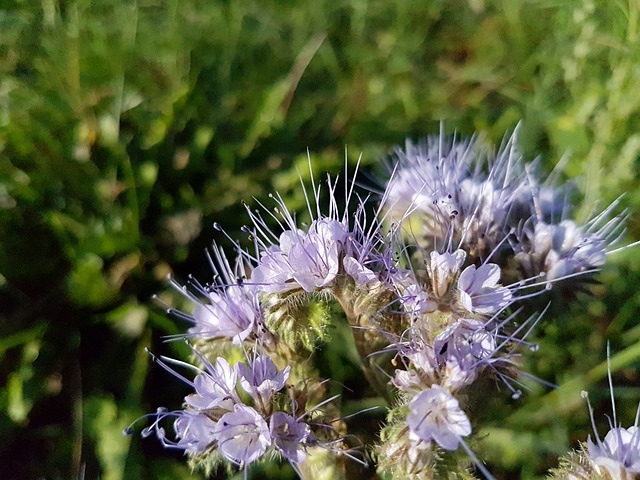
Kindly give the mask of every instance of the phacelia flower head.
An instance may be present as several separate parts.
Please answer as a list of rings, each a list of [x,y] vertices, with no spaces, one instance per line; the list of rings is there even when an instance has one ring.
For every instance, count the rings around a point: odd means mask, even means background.
[[[245,230],[251,231],[258,254],[252,260],[256,265],[249,280],[263,292],[271,294],[283,294],[300,290],[309,293],[332,289],[339,275],[349,275],[358,287],[370,286],[379,281],[376,271],[378,254],[375,249],[383,242],[377,217],[368,222],[365,205],[368,199],[353,200],[355,173],[353,179],[345,183],[345,210],[340,214],[336,197],[337,180],[328,179],[329,199],[329,212],[323,213],[320,208],[320,187],[312,182],[313,196],[306,199],[311,220],[308,226],[300,225],[279,195],[273,196],[277,204],[274,215],[265,208],[266,213],[277,221],[282,230],[278,233],[272,231],[259,212],[247,209],[253,225]]]
[[[529,275],[536,275],[543,272],[549,280],[561,279],[577,273],[592,271],[604,264],[606,252],[610,244],[605,231],[590,231],[586,228],[578,225],[573,220],[564,220],[557,224],[537,223],[532,227],[527,227],[523,230],[516,259],[520,262]]]
[[[493,158],[482,152],[476,137],[467,140],[447,139],[442,131],[439,136],[430,137],[416,145],[408,141],[404,150],[396,149],[393,173],[388,183],[385,203],[395,221],[408,220],[413,225],[419,225],[418,233],[411,227],[412,232],[420,234],[420,245],[425,248],[432,249],[442,246],[447,238],[451,238],[457,246],[475,258],[483,258],[501,246],[506,236],[519,219],[512,218],[514,212],[522,210],[522,206],[528,206],[527,217],[531,215],[532,193],[535,189],[526,172],[520,155],[515,148],[515,134]]]
[[[239,362],[232,366],[225,358],[218,357],[214,364],[195,350],[203,369],[176,360],[153,357],[157,363],[193,388],[195,392],[185,397],[184,410],[169,411],[160,407],[157,412],[141,417],[154,419],[152,425],[143,429],[142,435],[146,437],[154,433],[165,447],[181,450],[197,459],[203,459],[210,455],[218,455],[242,468],[262,458],[269,453],[276,453],[291,463],[294,469],[298,472],[297,464],[305,461],[309,455],[308,448],[319,446],[342,453],[352,458],[343,448],[340,438],[335,435],[326,435],[325,429],[331,429],[330,424],[322,424],[318,437],[312,432],[312,425],[303,419],[313,416],[317,424],[319,410],[338,396],[331,397],[309,408],[308,403],[309,394],[307,381],[303,386],[289,385],[286,395],[282,391],[289,376],[290,365],[279,371],[270,357],[263,353],[248,358],[247,362]],[[197,370],[197,374],[192,382],[171,368],[170,363]],[[173,420],[174,437],[170,439],[161,423]],[[319,441],[324,434],[330,441]],[[129,434],[133,431],[130,427],[125,433]]]
[[[617,201],[583,225],[571,220],[570,184],[555,185],[552,176],[543,181],[539,179],[534,164],[526,164],[516,147],[517,129],[494,156],[486,154],[475,137],[467,140],[446,137],[443,132],[416,145],[408,141],[405,148],[396,150],[392,171],[383,200],[392,219],[409,223],[407,230],[424,249],[435,250],[449,243],[465,251],[467,256],[475,260],[485,260],[489,255],[496,256],[497,263],[516,254],[528,278],[544,272],[552,279],[562,278],[599,267],[603,264],[604,254],[623,232],[624,215],[611,215]]]
[[[312,182],[312,195],[305,194],[309,214],[306,223],[289,210],[280,195],[272,196],[276,208],[247,209],[251,224],[243,229],[254,244],[251,253],[227,235],[239,255],[233,267],[218,246],[212,246],[214,281],[203,285],[191,279],[185,287],[173,284],[195,307],[191,313],[170,312],[194,323],[188,334],[210,346],[223,339],[225,348],[206,350],[209,358],[194,350],[200,364],[192,381],[161,364],[194,389],[178,411],[157,410],[153,425],[143,430],[145,436],[154,432],[165,446],[183,450],[197,462],[214,454],[244,468],[269,454],[285,458],[300,475],[318,446],[351,458],[342,430],[347,427],[333,406],[326,412],[318,411],[338,396],[316,403],[319,394],[307,386],[321,386],[325,383],[304,376],[307,355],[335,329],[332,300],[341,307],[354,336],[356,349],[372,387],[390,400],[389,425],[382,430],[379,454],[402,457],[406,465],[392,466],[393,472],[410,473],[413,468],[431,478],[447,461],[457,459],[460,445],[487,478],[492,478],[463,440],[472,434],[472,423],[458,400],[468,395],[473,403],[490,378],[502,380],[516,398],[522,393],[514,388],[520,346],[542,315],[534,314],[523,322],[515,319],[527,301],[557,281],[588,274],[602,265],[611,245],[623,232],[623,216],[611,216],[615,204],[583,225],[571,219],[565,188],[550,188],[549,181],[541,182],[515,149],[516,134],[494,155],[485,153],[474,138],[462,141],[440,135],[415,145],[408,141],[404,150],[397,150],[392,174],[377,209],[353,192],[356,181],[345,179],[344,211],[336,197],[337,181],[328,180],[329,211],[320,209],[320,187]],[[588,441],[588,453],[595,470],[616,478],[640,472],[640,435],[638,424],[626,429],[617,424],[614,407],[613,423],[604,440]],[[216,354],[245,352],[246,360],[233,364]],[[174,438],[168,438],[160,421],[173,419]],[[298,384],[287,385],[293,367]],[[468,462],[461,462],[457,467],[467,476]],[[176,365],[187,366],[184,362],[165,360]],[[391,376],[389,363],[398,368]]]

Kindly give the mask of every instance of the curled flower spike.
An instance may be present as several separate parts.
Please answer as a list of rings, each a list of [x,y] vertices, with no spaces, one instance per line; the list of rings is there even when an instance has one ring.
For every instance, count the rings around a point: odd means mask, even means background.
[[[517,211],[525,210],[526,217],[531,215],[531,209],[527,213],[525,206],[534,204],[530,200],[534,187],[528,179],[521,157],[515,148],[516,134],[502,147],[496,156],[488,159],[481,151],[476,137],[467,140],[447,139],[442,130],[439,136],[432,136],[417,145],[407,141],[404,151],[397,148],[395,158],[396,169],[389,182],[386,203],[396,221],[415,218],[420,220],[424,248],[433,249],[452,233],[458,246],[475,258],[483,258],[501,244],[512,225],[517,224],[511,217]]]
[[[263,206],[264,210],[283,230],[278,234],[273,232],[259,212],[247,209],[253,225],[250,229],[258,251],[255,267],[249,282],[259,287],[262,292],[273,294],[282,294],[299,290],[309,293],[334,288],[338,275],[345,274],[350,276],[357,286],[366,287],[379,281],[376,269],[378,262],[376,257],[382,255],[375,250],[383,244],[378,217],[368,220],[365,206],[368,199],[355,198],[353,193],[357,171],[348,182],[345,171],[345,211],[341,214],[338,209],[338,202],[336,198],[337,180],[328,179],[329,199],[329,213],[322,213],[320,207],[320,187],[312,183],[313,196],[305,195],[311,222],[307,228],[301,228],[279,195],[274,196],[277,206],[274,213]],[[348,210],[355,204],[353,211]]]
[[[160,407],[156,413],[143,416],[134,423],[144,418],[153,418],[153,424],[141,430],[143,438],[154,434],[165,447],[181,450],[198,461],[217,455],[246,470],[248,465],[261,459],[270,453],[276,453],[290,462],[296,472],[300,473],[298,466],[310,457],[309,449],[317,447],[360,461],[343,449],[343,438],[334,433],[331,424],[318,421],[321,409],[340,395],[335,395],[309,408],[307,382],[301,387],[291,385],[283,392],[291,369],[289,365],[280,371],[266,354],[255,354],[244,362],[239,362],[232,366],[225,358],[218,357],[214,364],[195,350],[193,351],[204,367],[200,369],[183,362],[162,357],[153,357],[157,363],[196,390],[185,398],[184,410],[169,411]],[[198,373],[192,382],[173,370],[168,364],[174,364],[194,370]],[[173,421],[174,439],[170,438],[161,423],[166,420]],[[322,435],[330,437],[328,441],[320,441]],[[133,431],[131,427],[125,433],[130,435]],[[318,430],[318,435],[314,434],[314,429]]]
[[[416,145],[408,141],[404,150],[396,150],[394,168],[383,200],[392,220],[407,224],[406,230],[420,247],[428,251],[448,246],[466,252],[468,264],[485,263],[491,256],[511,282],[541,278],[551,282],[572,279],[580,285],[589,282],[589,275],[603,265],[605,256],[625,232],[624,225],[626,214],[614,215],[618,200],[582,225],[569,218],[572,212],[568,185],[554,185],[551,177],[545,181],[538,180],[534,166],[525,164],[515,145],[517,140],[517,129],[494,156],[484,154],[476,138],[461,140],[446,137],[443,132]],[[436,282],[436,294],[441,295],[444,286]]]
[[[606,252],[615,242],[615,237],[621,234],[621,217],[616,217],[605,227],[594,230],[577,225],[573,220],[564,220],[558,224],[535,223],[534,227],[525,227],[520,237],[516,257],[531,276],[544,272],[549,280],[561,279],[580,272],[591,273],[604,264]]]

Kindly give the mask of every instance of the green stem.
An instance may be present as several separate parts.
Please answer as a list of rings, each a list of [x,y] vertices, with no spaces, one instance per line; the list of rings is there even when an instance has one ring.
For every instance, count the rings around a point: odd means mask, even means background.
[[[388,403],[392,403],[394,399],[389,384],[389,377],[392,373],[392,365],[388,354],[379,354],[390,344],[381,332],[395,333],[402,321],[396,315],[382,314],[392,302],[394,298],[393,292],[379,285],[367,290],[356,288],[351,280],[347,279],[336,286],[333,293],[343,309],[351,327],[356,347],[361,360],[363,371],[369,383]]]

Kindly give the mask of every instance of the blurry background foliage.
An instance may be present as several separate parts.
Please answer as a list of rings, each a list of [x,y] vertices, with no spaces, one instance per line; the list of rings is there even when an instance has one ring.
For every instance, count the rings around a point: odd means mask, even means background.
[[[155,292],[167,292],[165,276],[210,278],[204,252],[214,237],[226,244],[211,226],[217,220],[235,237],[246,220],[241,202],[279,190],[297,210],[303,207],[296,168],[307,178],[307,148],[317,174],[342,171],[346,144],[351,168],[361,153],[364,167],[373,170],[394,144],[438,132],[441,119],[449,132],[484,132],[488,142],[496,144],[522,120],[519,142],[529,160],[539,156],[547,172],[568,154],[563,178],[573,178],[586,197],[584,215],[599,201],[600,208],[626,191],[622,204],[632,209],[628,240],[639,239],[640,69],[640,6],[638,2],[470,0],[413,2],[321,1],[102,0],[98,1],[8,0],[0,9],[0,463],[4,479],[194,479],[180,455],[162,449],[156,440],[121,436],[122,429],[138,416],[161,405],[177,409],[188,388],[152,364],[144,350],[187,358],[183,342],[163,343],[163,336],[185,331],[188,326],[168,318],[150,299]],[[534,478],[555,464],[556,457],[586,438],[589,428],[580,389],[589,388],[602,426],[607,404],[605,346],[610,340],[619,416],[630,426],[640,394],[639,254],[637,248],[611,256],[590,299],[568,310],[559,301],[538,330],[539,351],[528,356],[527,369],[561,387],[555,391],[536,386],[519,401],[511,401],[506,391],[484,417],[489,435],[478,451],[498,478]],[[318,353],[323,373],[347,384],[359,377],[358,365],[340,345],[330,343]],[[253,477],[292,478],[289,467],[266,463]],[[355,394],[344,399],[346,410],[359,404]]]

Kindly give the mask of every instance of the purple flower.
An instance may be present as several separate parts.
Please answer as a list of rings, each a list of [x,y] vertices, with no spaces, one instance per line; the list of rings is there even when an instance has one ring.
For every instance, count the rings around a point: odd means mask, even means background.
[[[434,349],[441,355],[445,355],[444,351],[446,348],[446,355],[449,356],[454,353],[459,356],[464,356],[468,355],[477,360],[485,359],[490,357],[496,352],[496,345],[495,336],[486,330],[485,325],[482,321],[470,319],[460,319],[452,325],[438,334],[434,342]]]
[[[378,275],[353,257],[345,256],[343,259],[343,266],[345,273],[352,277],[356,285],[362,287],[369,287],[379,282]]]
[[[475,320],[461,319],[437,335],[434,342],[434,349],[437,354],[438,363],[445,366],[443,374],[443,384],[452,389],[459,388],[474,381],[481,369],[485,367],[497,351],[495,335],[488,332],[482,322]]]
[[[420,376],[416,370],[411,369],[409,370],[395,370],[395,374],[391,381],[394,386],[400,390],[406,392],[410,392],[414,393],[419,390],[423,387],[423,382]]]
[[[259,355],[249,365],[242,363],[237,363],[237,370],[240,377],[240,383],[243,389],[253,397],[262,407],[267,407],[273,394],[281,390],[284,386],[288,378],[291,367],[287,366],[283,371],[279,371],[269,356],[265,355]]]
[[[243,405],[235,405],[234,411],[224,414],[217,423],[213,433],[216,439],[219,452],[227,459],[238,464],[249,464],[262,456],[272,444],[268,426],[264,419],[253,408]]]
[[[608,432],[603,441],[598,440],[598,444],[594,444],[589,436],[588,441],[588,452],[594,465],[607,471],[612,478],[627,478],[623,472],[633,475],[640,474],[640,430],[636,425],[627,429],[623,428],[613,428]]]
[[[288,260],[288,252],[282,250],[280,246],[276,245],[272,245],[262,252],[260,257],[259,264],[253,271],[251,278],[251,282],[267,293],[280,293],[299,288],[301,287],[293,280],[293,270]],[[282,232],[280,239],[280,245],[285,244],[285,240],[292,236],[292,232]],[[304,235],[303,231],[298,234]]]
[[[283,412],[276,412],[271,416],[270,423],[270,434],[277,449],[290,463],[298,463],[303,462],[306,458],[306,453],[304,449],[312,440],[313,436],[308,425],[306,423],[298,421],[293,417]]]
[[[421,341],[411,342],[415,345],[408,347],[401,346],[400,351],[409,361],[411,366],[412,366],[418,371],[421,376],[432,377],[435,373],[438,367],[437,359],[432,346],[428,345]]]
[[[604,264],[607,245],[607,239],[599,232],[587,232],[573,221],[565,220],[557,224],[536,223],[533,229],[524,229],[519,247],[521,251],[516,255],[528,273],[534,275],[545,271],[549,280],[560,279],[575,273],[591,270]]]
[[[204,414],[188,410],[173,411],[169,412],[163,407],[157,409],[156,413],[144,415],[132,423],[124,432],[127,436],[133,433],[132,425],[144,418],[155,418],[154,422],[149,426],[142,430],[141,435],[144,439],[154,433],[165,448],[170,448],[179,449],[189,453],[200,453],[205,451],[216,439],[214,432],[216,426],[216,422]],[[160,426],[160,423],[167,418],[174,418],[173,426],[175,434],[177,440],[173,440],[167,437],[165,428]]]
[[[214,432],[216,423],[204,414],[187,410],[179,413],[178,417],[174,420],[174,428],[177,440],[174,446],[184,450],[189,453],[199,453],[204,451],[216,438]]]
[[[439,137],[430,137],[416,146],[407,139],[404,150],[396,148],[396,167],[387,187],[385,202],[391,210],[394,220],[400,220],[406,217],[408,213],[415,211],[426,215],[428,228],[435,234],[444,235],[451,215],[458,209],[452,194],[456,192],[459,183],[468,173],[469,166],[472,161],[474,141],[452,142],[445,142],[443,135]]]
[[[229,262],[223,250],[214,243],[211,250],[207,252],[214,277],[213,284],[203,284],[191,277],[185,286],[171,279],[171,285],[188,300],[196,305],[191,314],[185,313],[167,306],[168,312],[181,320],[187,320],[194,324],[186,337],[202,337],[207,340],[218,337],[231,338],[234,344],[240,344],[250,336],[258,337],[258,333],[267,334],[264,329],[260,329],[263,325],[263,313],[258,297],[260,290],[254,286],[246,284],[244,280],[252,268],[246,253],[237,246],[237,255],[233,268]]]
[[[416,146],[407,140],[405,150],[397,149],[393,175],[389,180],[385,203],[395,221],[402,221],[416,216],[422,227],[423,247],[436,249],[441,241],[445,246],[448,239],[454,239],[457,245],[475,258],[480,258],[496,249],[508,234],[512,221],[516,226],[522,218],[511,219],[513,213],[522,210],[521,205],[528,207],[521,213],[526,220],[531,214],[532,196],[535,190],[526,173],[521,157],[515,149],[516,134],[507,142],[494,158],[485,153],[474,137],[467,140],[447,139],[442,131],[439,136],[430,137]]]
[[[458,282],[458,300],[465,309],[467,311],[471,313],[486,314],[490,315],[501,310],[509,304],[512,298],[511,291],[507,288],[499,285],[500,275],[500,267],[495,264],[485,264],[478,268],[474,265],[468,266],[460,275]]]
[[[437,303],[431,300],[428,294],[416,280],[405,288],[400,297],[400,301],[404,307],[405,311],[410,314],[419,315],[428,312],[434,312],[437,308]]]
[[[533,197],[532,179],[525,175],[523,166],[519,158],[513,162],[503,155],[491,166],[485,180],[480,175],[465,179],[460,184],[457,196],[459,215],[452,221],[456,222],[463,248],[472,256],[477,258],[489,254],[499,247],[513,225],[517,225],[532,215],[531,206],[534,202]]]
[[[363,199],[354,193],[356,173],[345,176],[345,197],[343,201],[336,199],[337,179],[328,178],[329,200],[328,214],[321,213],[320,204],[320,187],[312,183],[313,196],[304,191],[311,221],[307,229],[299,228],[295,214],[289,211],[281,195],[270,195],[276,202],[275,214],[263,207],[280,225],[282,232],[273,232],[259,211],[247,210],[254,227],[251,231],[258,253],[258,259],[247,255],[256,265],[250,280],[266,293],[284,293],[301,289],[310,293],[332,288],[337,276],[345,274],[353,278],[356,286],[369,287],[380,281],[379,274],[384,268],[391,255],[391,249],[385,249],[382,254],[377,251],[384,243],[377,214],[369,222],[365,206],[369,197]],[[342,202],[345,206],[342,213],[338,206]]]
[[[289,254],[289,261],[293,271],[293,277],[303,289],[310,292],[330,284],[335,278],[339,271],[341,254],[347,234],[345,227],[338,221],[326,218],[322,218],[313,222],[305,239],[291,246]]]
[[[416,395],[409,404],[410,412],[406,419],[410,430],[410,438],[413,442],[426,441],[434,441],[443,448],[447,450],[456,450],[463,436],[468,436],[471,432],[471,425],[468,418],[459,405],[459,401],[445,389],[438,385],[433,385],[432,387],[424,390]]]
[[[199,410],[210,409],[216,407],[224,408],[230,410],[233,408],[233,404],[238,402],[237,395],[235,391],[237,380],[237,376],[236,369],[231,367],[227,361],[222,357],[218,357],[214,366],[207,362],[206,367],[206,371],[200,374],[194,379],[193,383],[196,393],[190,395],[185,398],[185,402],[190,406]]]
[[[343,224],[330,218],[321,218],[313,222],[306,233],[298,229],[294,231],[285,231],[280,236],[279,245],[270,247],[262,253],[259,265],[254,269],[251,281],[261,286],[263,290],[269,293],[280,293],[299,287],[308,292],[313,292],[320,288],[327,286],[334,280],[340,269],[340,256],[347,236],[347,232]]]
[[[618,424],[611,374],[610,357],[609,347],[607,347],[608,373],[612,407],[612,417],[609,421],[610,429],[602,441],[599,436],[595,424],[593,410],[586,391],[582,391],[582,397],[586,399],[589,411],[592,427],[595,435],[596,443],[592,442],[591,436],[588,437],[587,448],[590,459],[598,474],[602,474],[604,469],[606,478],[619,479],[636,478],[640,471],[640,429],[638,425],[640,418],[640,403],[638,409],[633,426],[625,429]]]
[[[221,291],[212,290],[206,293],[210,304],[201,304],[197,305],[192,315],[195,321],[196,325],[189,330],[191,333],[208,337],[228,337],[233,339],[233,343],[238,344],[245,340],[254,329],[256,323],[262,316],[257,294],[257,289],[250,285],[232,285]]]

